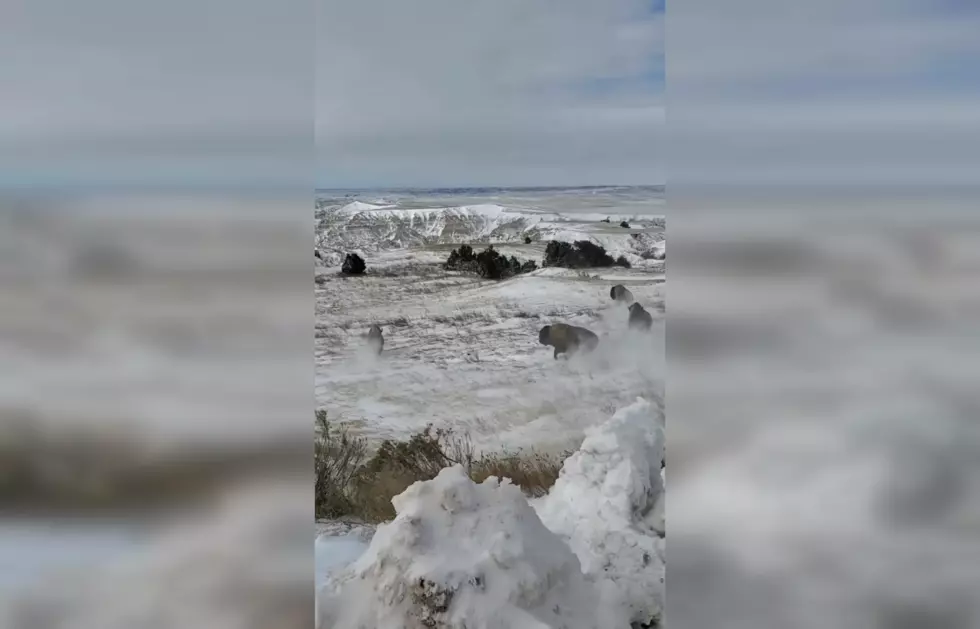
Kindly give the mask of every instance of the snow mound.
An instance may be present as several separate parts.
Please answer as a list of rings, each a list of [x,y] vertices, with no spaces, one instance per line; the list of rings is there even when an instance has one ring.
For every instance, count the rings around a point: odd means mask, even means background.
[[[354,201],[336,210],[337,214],[345,214],[350,215],[362,212],[382,209],[391,206],[358,201]]]
[[[535,502],[536,511],[545,525],[566,540],[580,561],[588,579],[597,584],[605,605],[629,610],[631,622],[644,623],[661,618],[664,598],[664,486],[661,471],[664,448],[664,413],[648,401],[639,398],[635,403],[618,411],[609,421],[588,430],[580,449],[565,461],[558,480],[548,495]]]
[[[392,500],[398,515],[392,522],[379,527],[366,553],[318,597],[317,626],[322,628],[357,629],[368,627],[382,629],[542,629],[562,627],[570,629],[596,629],[623,626],[627,619],[605,612],[596,588],[584,579],[579,561],[566,544],[543,524],[518,487],[492,477],[480,484],[471,481],[460,466],[445,469],[431,481],[416,483]]]

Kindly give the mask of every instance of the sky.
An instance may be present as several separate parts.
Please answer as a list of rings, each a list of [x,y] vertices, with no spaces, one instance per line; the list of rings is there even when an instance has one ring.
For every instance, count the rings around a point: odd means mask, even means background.
[[[219,183],[318,187],[666,184],[673,189],[690,182],[824,185],[863,182],[884,186],[914,181],[942,187],[975,183],[980,154],[980,7],[969,0],[687,0],[668,7],[651,0],[282,0],[177,0],[136,4],[122,0],[19,0],[0,7],[0,186],[93,182]]]
[[[317,170],[320,186],[559,185],[654,184],[664,182],[664,11],[647,0],[505,0],[462,2],[455,0],[361,0],[320,3],[317,24]]]
[[[980,156],[980,4],[966,0],[821,0],[817,2],[694,0],[669,6],[667,16],[668,186],[676,192],[689,185],[816,186],[827,190],[852,186],[883,189],[914,185],[938,188],[977,184]]]

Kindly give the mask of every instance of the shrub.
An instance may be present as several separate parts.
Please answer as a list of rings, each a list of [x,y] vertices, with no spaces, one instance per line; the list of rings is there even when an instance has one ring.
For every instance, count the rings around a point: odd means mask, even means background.
[[[355,253],[348,253],[346,256],[342,266],[342,273],[350,275],[359,274],[363,274],[366,269],[366,265],[363,259]]]
[[[499,280],[513,275],[514,271],[508,259],[497,252],[491,246],[477,255],[477,262],[480,274],[482,278]]]
[[[473,253],[472,247],[464,244],[457,249],[453,249],[443,265],[443,269],[465,272],[477,272],[478,268],[476,261],[476,257]]]
[[[343,430],[330,429],[324,412],[318,411],[316,415],[317,426],[316,467],[316,518],[354,517],[365,522],[375,523],[392,519],[396,515],[390,500],[415,482],[433,479],[444,467],[461,464],[475,482],[481,482],[490,476],[509,478],[529,496],[536,497],[546,494],[558,477],[562,462],[568,453],[559,457],[535,452],[491,454],[476,456],[470,439],[447,429],[434,429],[431,425],[406,440],[384,440],[370,459],[364,463],[365,441],[351,437]]]
[[[351,492],[354,482],[364,461],[367,449],[364,439],[350,436],[344,427],[332,431],[325,411],[319,410],[315,412],[314,468],[315,472],[315,512],[317,518],[336,518],[351,512],[354,507],[354,499]]]
[[[616,265],[626,268],[631,268],[631,264],[625,257],[621,255],[616,260]]]
[[[524,241],[525,244],[531,244],[532,241],[530,237],[529,236],[525,236]]]
[[[566,242],[553,240],[548,243],[543,262],[544,267],[554,266],[568,268],[613,267],[616,262],[600,245],[584,240],[571,244]]]
[[[625,228],[630,228],[630,225],[625,221],[624,221],[620,223],[620,227]]]
[[[501,280],[522,273],[537,269],[536,262],[530,261],[522,263],[513,255],[508,259],[495,250],[492,245],[482,252],[474,256],[472,248],[468,245],[462,245],[458,250],[454,249],[450,254],[443,266],[447,270],[476,273],[487,279]]]

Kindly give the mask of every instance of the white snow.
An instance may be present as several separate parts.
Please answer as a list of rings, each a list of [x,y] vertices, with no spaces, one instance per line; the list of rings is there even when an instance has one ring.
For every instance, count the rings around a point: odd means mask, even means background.
[[[663,601],[663,416],[657,400],[662,399],[664,350],[664,218],[647,199],[636,205],[582,195],[527,198],[510,194],[497,198],[457,196],[450,199],[400,198],[390,207],[374,207],[342,212],[328,200],[318,208],[318,246],[324,254],[362,251],[370,272],[354,280],[318,270],[316,293],[316,393],[318,406],[368,439],[403,438],[430,423],[466,434],[479,451],[525,448],[557,452],[582,445],[582,450],[568,460],[551,494],[531,504],[515,486],[492,479],[477,485],[455,469],[411,488],[394,500],[397,519],[379,528],[367,547],[352,537],[317,540],[318,626],[337,628],[456,629],[546,627],[627,629],[631,623],[661,618]],[[614,257],[625,256],[634,267],[578,270],[547,268],[498,282],[442,269],[451,249],[467,242],[477,249],[492,243],[501,254],[540,262],[550,239],[593,241]],[[558,360],[537,340],[540,326],[560,321],[590,328],[602,339],[596,352],[574,360]],[[608,297],[611,285],[623,282],[654,317],[654,328],[644,335],[629,331],[627,311]],[[383,326],[386,344],[381,356],[364,356],[362,334],[372,322]],[[629,230],[600,219],[623,219],[632,210]],[[624,409],[596,428],[596,417],[608,418],[616,408]]]
[[[518,487],[492,477],[478,485],[470,480],[460,466],[443,469],[434,480],[414,484],[393,500],[398,515],[393,522],[379,527],[367,551],[333,587],[322,591],[317,613],[317,627],[340,629],[421,629],[425,627],[484,629],[543,629],[547,627],[567,627],[571,629],[605,629],[610,619],[596,592],[583,578],[579,562],[568,547],[542,524]]]
[[[376,204],[359,201],[354,201],[336,210],[340,214],[356,214],[362,212],[380,209],[391,206],[386,205]]]
[[[535,507],[545,525],[568,542],[579,559],[588,578],[599,586],[605,602],[610,606],[630,609],[630,621],[643,622],[662,616],[665,562],[663,541],[660,536],[664,533],[663,508],[664,488],[661,473],[664,445],[664,414],[649,402],[640,399],[635,403],[617,412],[609,421],[587,430],[581,448],[564,462],[560,477],[548,495],[536,502]]]
[[[318,224],[317,246],[325,252],[338,253],[358,249],[377,251],[436,244],[461,243],[494,243],[521,242],[528,234],[535,240],[589,240],[605,247],[615,257],[626,255],[633,264],[643,264],[644,257],[653,251],[656,242],[663,239],[663,219],[655,215],[634,215],[629,218],[632,229],[623,229],[616,223],[601,222],[605,215],[591,214],[573,214],[493,203],[481,203],[443,207],[385,205],[354,201],[339,207],[326,207]]]
[[[334,535],[319,535],[315,541],[314,551],[316,575],[316,586],[322,586],[329,582],[333,575],[362,555],[369,544],[356,534]]]
[[[318,593],[317,627],[341,629],[419,629],[423,627],[446,629],[544,629],[550,627],[614,629],[661,618],[664,594],[663,518],[663,479],[660,466],[663,454],[663,414],[654,404],[640,398],[602,424],[589,430],[580,450],[565,461],[560,478],[549,494],[532,505],[511,481],[491,477],[479,485],[471,481],[460,466],[445,469],[432,481],[415,483],[392,501],[398,515],[391,523],[380,526],[366,551],[352,564],[328,580]],[[340,552],[358,553],[360,541]]]
[[[467,276],[445,276],[441,270],[425,276],[391,267],[393,276],[351,281],[329,277],[317,290],[316,392],[318,403],[339,421],[354,422],[359,433],[369,438],[405,437],[430,423],[468,433],[479,447],[494,448],[530,447],[562,449],[577,447],[584,428],[594,424],[598,415],[641,396],[657,395],[662,386],[663,340],[662,275],[636,271],[629,288],[655,317],[655,330],[641,337],[628,333],[628,312],[609,298],[610,287],[621,280],[592,279],[568,269],[546,269],[498,283]],[[555,361],[551,350],[537,341],[541,326],[560,321],[585,326],[601,336],[600,352],[586,360]],[[374,321],[384,327],[385,350],[381,356],[362,359],[358,351],[365,344],[359,335]],[[477,395],[482,390],[509,390],[507,397]]]

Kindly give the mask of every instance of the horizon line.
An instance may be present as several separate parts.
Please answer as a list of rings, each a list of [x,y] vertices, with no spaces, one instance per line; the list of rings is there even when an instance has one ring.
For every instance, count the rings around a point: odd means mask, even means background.
[[[339,186],[315,187],[315,191],[335,191],[339,190],[354,191],[432,191],[455,190],[490,190],[494,189],[509,190],[544,190],[622,188],[665,188],[667,183],[646,183],[642,184],[604,184],[582,185],[518,185],[514,186],[502,185],[425,186]]]

